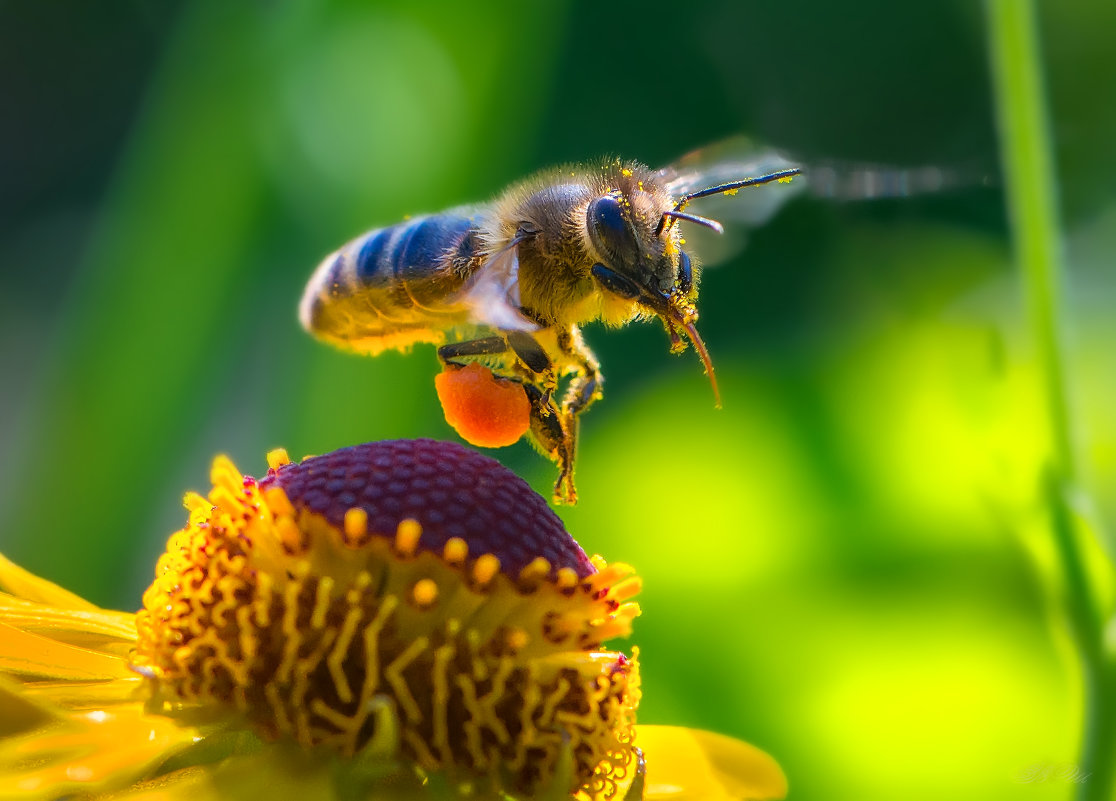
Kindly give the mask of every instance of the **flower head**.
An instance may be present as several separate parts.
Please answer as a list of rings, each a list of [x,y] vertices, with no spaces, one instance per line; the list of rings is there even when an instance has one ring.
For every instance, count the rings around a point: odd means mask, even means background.
[[[143,798],[150,792],[220,798],[260,792],[260,781],[278,783],[277,797],[321,798],[420,797],[436,788],[447,797],[613,798],[631,791],[654,795],[654,767],[645,775],[634,722],[640,695],[637,657],[604,648],[607,640],[630,633],[639,581],[628,566],[587,557],[542,499],[495,461],[455,445],[418,440],[367,444],[292,463],[281,450],[269,455],[269,473],[259,480],[243,476],[223,456],[215,461],[209,496],[187,495],[188,525],[171,537],[138,615],[104,611],[3,561],[0,566],[0,622],[0,787],[15,787],[17,798],[55,798],[70,793]],[[755,797],[777,797],[781,775],[767,756],[750,749],[767,772]],[[708,741],[651,727],[649,737],[697,744],[698,753],[713,753]],[[666,772],[665,754],[658,787],[680,787]]]

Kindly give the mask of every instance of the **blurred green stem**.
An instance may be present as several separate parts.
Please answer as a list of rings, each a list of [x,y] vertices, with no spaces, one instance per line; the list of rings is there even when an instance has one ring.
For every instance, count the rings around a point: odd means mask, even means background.
[[[1080,769],[1085,779],[1079,786],[1079,801],[1111,801],[1116,777],[1116,666],[1104,643],[1105,616],[1093,577],[1085,558],[1082,538],[1088,536],[1077,523],[1070,499],[1074,493],[1076,470],[1061,346],[1060,313],[1061,238],[1057,207],[1057,189],[1051,157],[1037,40],[1035,7],[1032,0],[987,0],[990,46],[997,98],[1000,139],[1015,254],[1024,278],[1031,331],[1036,349],[1051,442],[1050,462],[1043,478],[1043,496],[1050,518],[1050,528],[1061,563],[1067,596],[1067,612],[1081,655],[1085,677],[1086,719]]]

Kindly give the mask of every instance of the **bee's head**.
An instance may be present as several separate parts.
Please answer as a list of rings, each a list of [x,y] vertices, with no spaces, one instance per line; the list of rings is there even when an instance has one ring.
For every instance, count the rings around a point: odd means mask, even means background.
[[[633,302],[643,310],[659,317],[667,328],[674,352],[684,349],[685,343],[678,332],[685,332],[701,357],[711,381],[719,407],[720,401],[711,361],[696,328],[697,313],[693,303],[696,290],[692,261],[687,253],[679,248],[669,232],[663,236],[663,225],[668,216],[679,212],[634,207],[650,200],[646,197],[628,197],[617,190],[591,200],[586,213],[586,223],[591,242],[602,260],[592,265],[591,272],[605,292]],[[684,215],[688,219],[701,220],[690,215]]]
[[[595,266],[593,273],[607,291],[634,300],[646,300],[648,295],[656,299],[677,294],[688,298],[694,290],[693,268],[689,256],[678,249],[673,239],[655,234],[653,227],[659,220],[661,212],[654,207],[653,199],[645,194],[627,195],[617,190],[591,200],[586,212],[586,224],[590,240],[601,258],[600,269]]]
[[[689,201],[712,195],[733,194],[743,188],[778,181],[788,181],[801,171],[797,168],[789,168],[756,177],[720,184],[686,194],[671,206],[668,201],[658,206],[638,181],[639,192],[612,191],[591,201],[587,209],[586,222],[590,239],[603,260],[593,265],[591,273],[605,291],[632,301],[660,318],[666,326],[674,352],[685,348],[680,332],[685,333],[701,357],[720,404],[712,363],[695,325],[698,316],[694,303],[696,292],[691,258],[674,243],[673,223],[683,220],[723,233],[723,227],[717,221],[684,212]],[[622,175],[631,176],[631,171],[622,171]]]

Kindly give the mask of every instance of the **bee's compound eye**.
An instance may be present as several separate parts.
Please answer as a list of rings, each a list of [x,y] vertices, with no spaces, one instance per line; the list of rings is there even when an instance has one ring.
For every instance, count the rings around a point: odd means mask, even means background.
[[[627,264],[634,264],[638,257],[638,248],[633,229],[624,217],[623,211],[619,199],[613,195],[604,195],[592,201],[587,210],[587,226],[594,245],[601,251],[616,261]]]
[[[693,274],[692,265],[689,255],[684,251],[680,251],[677,285],[679,292],[684,295],[688,295],[691,291],[693,286]]]
[[[596,233],[604,238],[620,237],[625,233],[626,225],[619,202],[613,195],[605,195],[596,199],[590,203],[587,214],[591,228],[595,229]]]

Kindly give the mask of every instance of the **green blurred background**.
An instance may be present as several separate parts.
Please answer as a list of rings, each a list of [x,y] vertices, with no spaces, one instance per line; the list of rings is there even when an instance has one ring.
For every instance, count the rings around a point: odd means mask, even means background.
[[[1036,493],[1046,440],[1016,271],[1009,251],[981,5],[972,2],[596,3],[585,0],[508,5],[287,1],[0,3],[0,551],[104,605],[134,609],[168,534],[183,523],[182,491],[206,488],[210,458],[224,451],[247,473],[264,473],[266,450],[283,445],[296,457],[378,438],[452,435],[433,393],[433,349],[366,359],[329,350],[300,331],[294,313],[303,284],[322,255],[363,230],[412,214],[488,198],[513,180],[551,163],[615,153],[656,165],[741,131],[810,158],[941,166],[972,176],[967,189],[915,198],[843,204],[800,198],[752,236],[745,254],[705,275],[701,325],[723,385],[725,408],[716,412],[696,357],[670,358],[660,325],[585,331],[608,376],[606,400],[584,418],[578,477],[581,505],[558,511],[588,551],[636,564],[646,582],[636,636],[645,666],[644,721],[714,728],[764,746],[786,767],[794,799],[1068,799],[1076,788],[1061,769],[1077,762],[1082,695],[1078,664],[1051,596],[1058,593]],[[1072,413],[1085,482],[1102,520],[1116,520],[1116,375],[1110,343],[1116,331],[1116,131],[1115,4],[1097,1],[1044,6],[1042,36],[1066,235]],[[547,495],[554,469],[523,444],[493,453]],[[1040,781],[1022,780],[1034,765],[1052,768]]]

